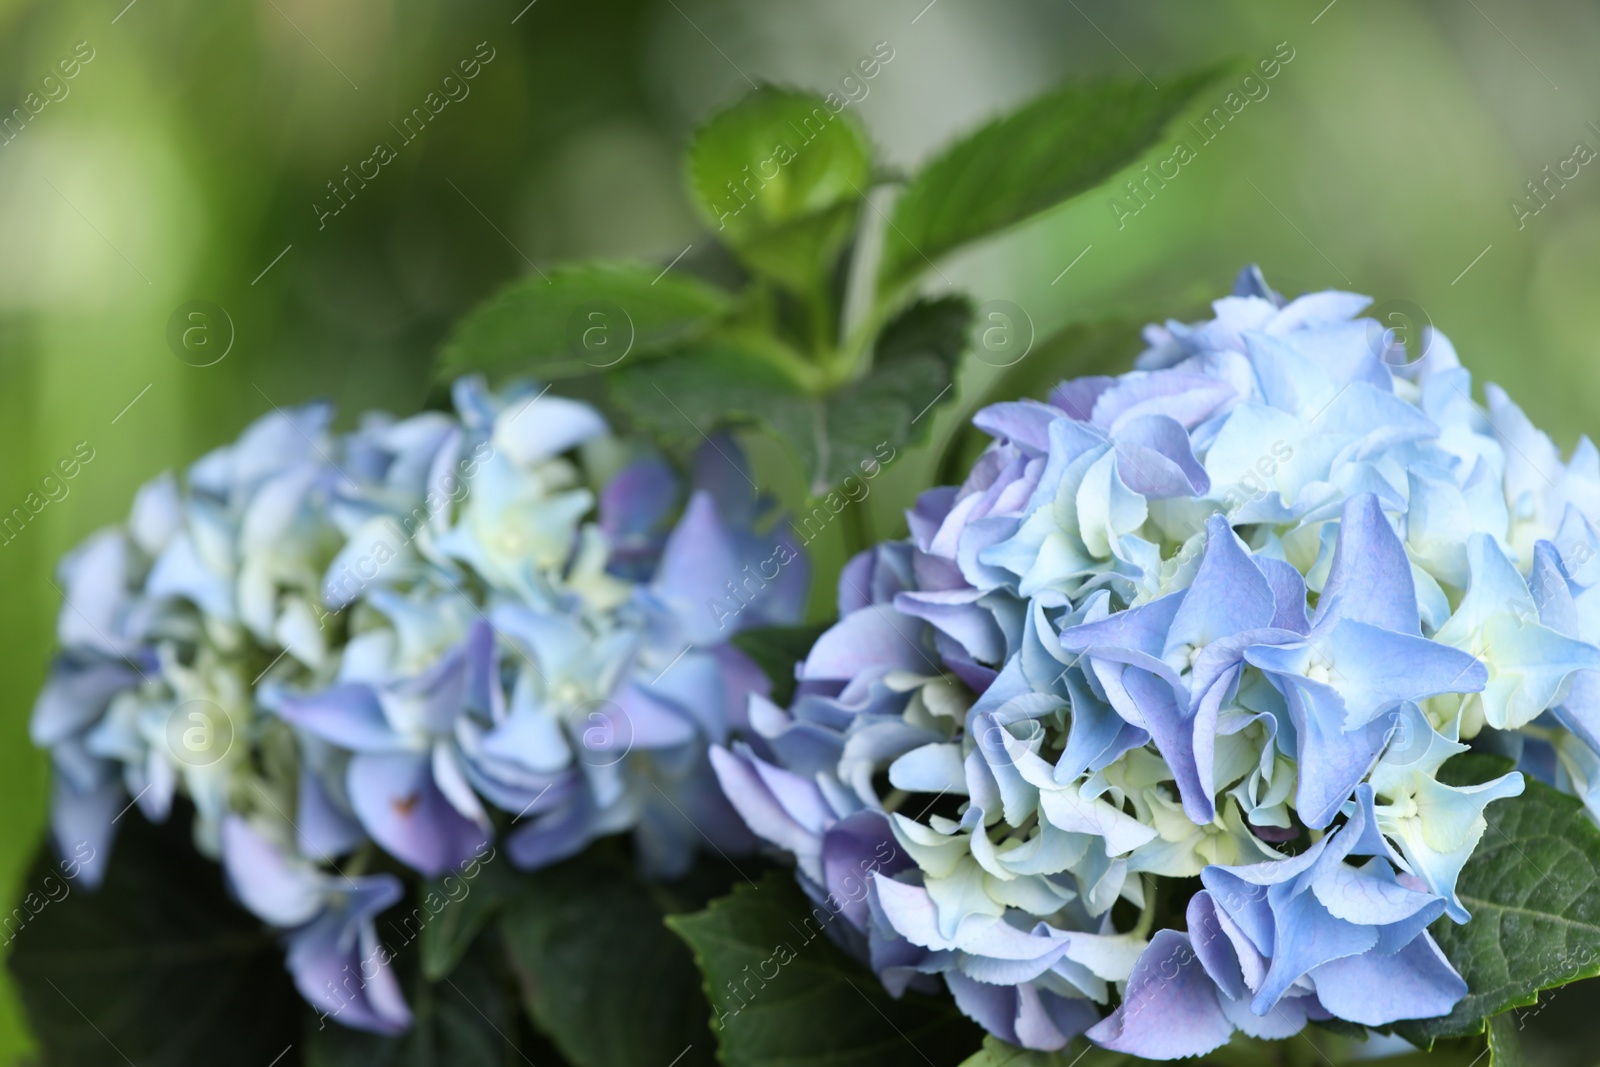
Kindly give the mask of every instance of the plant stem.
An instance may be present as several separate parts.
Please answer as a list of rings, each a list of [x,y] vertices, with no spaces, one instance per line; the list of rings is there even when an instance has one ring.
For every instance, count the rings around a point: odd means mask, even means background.
[[[1131,936],[1142,939],[1148,937],[1153,926],[1157,904],[1157,892],[1158,886],[1156,880],[1147,875],[1141,875],[1144,891],[1144,905],[1135,928],[1130,932]]]
[[[867,510],[866,497],[861,500],[853,502],[844,508],[843,540],[847,560],[874,544],[873,539],[871,517]]]

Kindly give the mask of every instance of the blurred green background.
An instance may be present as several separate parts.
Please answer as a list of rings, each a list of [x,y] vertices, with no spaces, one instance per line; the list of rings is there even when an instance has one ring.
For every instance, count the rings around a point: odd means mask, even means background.
[[[1256,61],[1288,46],[1294,58],[1194,161],[1119,226],[1105,190],[965,256],[934,281],[1023,306],[1040,336],[1075,318],[1184,312],[1223,292],[1240,265],[1256,260],[1283,292],[1338,286],[1409,304],[1447,331],[1478,378],[1499,379],[1566,448],[1596,420],[1600,390],[1600,164],[1587,165],[1521,226],[1508,202],[1584,143],[1600,151],[1600,9],[1579,3],[1300,1],[1118,5],[1088,0],[839,0],[781,5],[762,0],[348,0],[334,5],[299,0],[0,0],[0,203],[0,514],[19,504],[79,441],[95,458],[0,553],[0,811],[0,889],[11,902],[44,820],[48,770],[27,739],[27,718],[50,652],[58,595],[49,580],[54,559],[89,532],[123,517],[138,483],[227,439],[270,406],[328,395],[349,415],[368,406],[412,411],[429,393],[431,356],[450,321],[509,278],[564,258],[605,254],[667,262],[688,246],[710,247],[683,193],[680,153],[695,122],[761,80],[829,90],[882,40],[895,53],[857,108],[891,165],[912,165],[954,134],[1068,76],[1113,75],[1149,81],[1230,55]],[[466,58],[491,54],[464,98],[451,102],[335,217],[317,220],[330,183],[363,159]],[[226,308],[235,335],[225,359],[203,368],[178,360],[166,341],[173,310],[197,299]],[[927,464],[907,464],[875,499],[877,534],[892,534]],[[10,989],[0,986],[0,1062],[18,1059],[30,1046]],[[794,483],[771,454],[761,468],[774,486]],[[974,403],[985,367],[963,376],[962,400]],[[79,61],[73,79],[44,83],[68,59]],[[937,428],[947,436],[962,416],[951,410]]]

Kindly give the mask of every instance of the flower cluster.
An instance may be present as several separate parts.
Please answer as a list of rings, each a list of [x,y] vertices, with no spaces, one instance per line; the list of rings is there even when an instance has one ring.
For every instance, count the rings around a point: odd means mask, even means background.
[[[477,868],[497,843],[518,867],[533,868],[573,855],[599,836],[631,831],[646,874],[680,875],[703,840],[730,854],[754,844],[712,776],[706,749],[745,730],[748,697],[769,691],[764,674],[728,641],[737,627],[797,622],[810,574],[787,534],[761,535],[769,516],[731,439],[712,439],[696,458],[689,491],[662,457],[620,443],[588,405],[519,388],[495,395],[468,378],[454,386],[455,413],[430,412],[402,420],[370,414],[353,433],[334,434],[326,405],[276,411],[191,467],[182,483],[168,474],[140,489],[129,522],[98,534],[62,561],[61,651],[33,714],[32,734],[54,759],[53,837],[64,855],[94,855],[85,880],[101,881],[116,819],[135,803],[152,820],[166,819],[180,793],[192,802],[197,847],[222,861],[240,901],[287,936],[289,968],[306,1000],[347,1025],[392,1033],[411,1020],[372,918],[402,897],[401,864],[427,877]],[[736,619],[719,617],[713,598],[734,589],[745,606]],[[750,570],[777,557],[777,574]]]
[[[1430,331],[1418,359],[1376,321],[1360,318],[1366,298],[1332,291],[1285,301],[1250,267],[1207,322],[1150,326],[1134,372],[1063,382],[1047,399],[992,404],[973,419],[993,440],[961,487],[928,490],[908,514],[910,537],[853,559],[839,580],[839,618],[800,665],[790,708],[752,697],[754,740],[712,750],[724,790],[755,833],[794,856],[799,880],[816,902],[848,917],[846,938],[893,992],[941,979],[963,1011],[1006,1042],[1055,1050],[1080,1033],[1107,1047],[1155,1060],[1206,1053],[1232,1036],[1287,1037],[1315,1019],[1375,1026],[1448,1013],[1468,989],[1426,930],[1436,919],[1469,922],[1456,882],[1485,829],[1485,805],[1522,792],[1524,771],[1580,795],[1600,814],[1600,452],[1585,438],[1567,461],[1495,385],[1480,407],[1446,337]],[[1460,785],[1440,767],[1470,746],[1518,758],[1521,770],[1481,784]],[[840,909],[844,879],[886,848],[866,899]]]

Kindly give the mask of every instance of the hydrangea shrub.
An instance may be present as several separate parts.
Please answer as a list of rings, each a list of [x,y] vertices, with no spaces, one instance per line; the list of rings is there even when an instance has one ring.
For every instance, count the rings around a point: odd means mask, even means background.
[[[1214,318],[1149,326],[1134,371],[1064,381],[1042,398],[1015,383],[1096,359],[1073,324],[1036,347],[1026,312],[923,292],[935,261],[1090,190],[1161,141],[1218,73],[1066,84],[956,141],[909,175],[875,162],[872,141],[839,96],[763,86],[711,118],[687,147],[687,179],[712,235],[669,263],[553,265],[509,283],[451,333],[440,354],[450,408],[400,418],[368,413],[352,431],[318,402],[266,415],[182,474],[149,483],[125,523],[91,537],[60,564],[59,652],[32,716],[54,768],[51,838],[61,873],[92,892],[59,902],[10,958],[49,1057],[69,1060],[89,1040],[139,1060],[187,1062],[202,1034],[238,1039],[230,1055],[269,1062],[289,1040],[309,1064],[493,1062],[497,1056],[580,1067],[1069,1066],[1214,1054],[1257,1062],[1256,1040],[1469,1039],[1446,1052],[1511,1057],[1507,1010],[1600,969],[1600,452],[1585,438],[1567,458],[1492,384],[1474,401],[1468,375],[1441,333],[1410,352],[1349,293],[1283,299],[1253,268],[1214,306]],[[906,516],[910,536],[878,544],[863,486],[926,443],[964,355],[1026,372],[1000,378],[972,427],[989,440],[960,486],[923,490]],[[797,541],[841,544],[836,620],[799,627],[810,564]],[[804,520],[787,527],[733,435],[767,435]]]

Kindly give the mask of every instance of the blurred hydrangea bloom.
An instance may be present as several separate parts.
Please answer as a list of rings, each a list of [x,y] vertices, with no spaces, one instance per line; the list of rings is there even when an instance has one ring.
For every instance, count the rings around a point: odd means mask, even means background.
[[[167,474],[140,490],[129,523],[95,536],[61,563],[60,653],[34,711],[33,736],[55,762],[54,840],[98,884],[119,814],[132,804],[161,821],[180,792],[194,803],[197,846],[221,860],[242,903],[286,934],[288,964],[305,998],[343,1024],[390,1033],[411,1019],[372,919],[401,898],[404,867],[429,877],[480,866],[500,848],[521,868],[558,862],[602,835],[631,832],[647,875],[677,877],[705,843],[732,855],[755,843],[714,780],[707,749],[746,732],[748,698],[769,691],[762,671],[728,642],[739,627],[797,622],[810,578],[805,559],[781,531],[766,533],[771,503],[758,495],[733,441],[708,441],[687,488],[664,460],[616,440],[590,406],[524,388],[495,393],[467,378],[454,387],[455,413],[430,412],[403,420],[368,414],[353,433],[334,434],[326,405],[274,411],[176,480]],[[740,589],[745,609],[733,615],[717,599]],[[753,565],[777,561],[777,575],[752,576]]]
[[[1250,267],[1207,322],[1150,326],[1134,372],[1064,382],[1047,398],[989,405],[973,421],[994,439],[961,487],[928,490],[908,514],[910,538],[864,552],[840,576],[840,618],[801,663],[790,708],[752,697],[753,739],[712,750],[719,780],[755,834],[795,856],[799,881],[893,992],[941,978],[964,1012],[1009,1043],[1057,1049],[1077,1035],[1149,1059],[1205,1054],[1234,1034],[1286,1037],[1314,1019],[1377,1025],[1447,1013],[1467,989],[1425,929],[1440,916],[1470,922],[1455,883],[1486,828],[1485,805],[1522,792],[1524,771],[1579,795],[1600,816],[1600,539],[1600,452],[1585,438],[1567,461],[1496,386],[1480,406],[1447,338],[1430,331],[1418,359],[1363,311],[1367,298],[1331,291],[1285,301]],[[1447,785],[1439,768],[1469,746],[1517,757],[1520,769],[1478,786]],[[850,876],[872,869],[870,892],[851,893]]]

